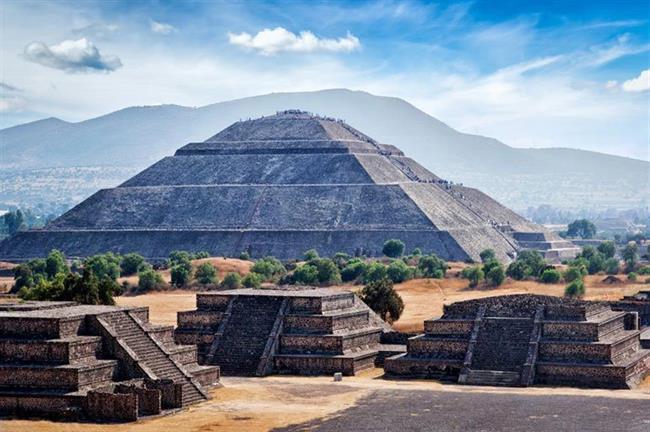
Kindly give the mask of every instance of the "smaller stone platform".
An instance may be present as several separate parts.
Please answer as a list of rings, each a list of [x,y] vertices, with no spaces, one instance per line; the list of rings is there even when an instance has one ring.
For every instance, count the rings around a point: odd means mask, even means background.
[[[224,375],[262,376],[273,373],[300,374],[328,374],[339,372],[349,375],[373,366],[377,360],[381,348],[380,339],[382,332],[390,328],[352,293],[338,290],[303,287],[293,287],[285,289],[245,289],[197,294],[197,310],[178,313],[178,326],[175,332],[175,339],[177,343],[198,345],[199,364],[219,364]]]
[[[425,334],[408,339],[407,353],[385,359],[385,370],[388,375],[428,377],[475,385],[526,386],[540,384],[611,388],[630,388],[636,386],[650,371],[650,350],[642,348],[637,312],[614,311],[607,303],[572,301],[557,297],[530,295],[511,295],[464,301],[445,306],[442,318],[424,322]]]
[[[113,306],[78,305],[72,302],[27,302],[0,305],[0,415],[22,417],[40,417],[102,421],[133,421],[142,416],[155,415],[172,411],[209,398],[208,388],[219,384],[219,367],[198,366],[197,361],[196,346],[177,346],[173,341],[171,326],[152,326],[148,320],[148,308],[125,308]]]

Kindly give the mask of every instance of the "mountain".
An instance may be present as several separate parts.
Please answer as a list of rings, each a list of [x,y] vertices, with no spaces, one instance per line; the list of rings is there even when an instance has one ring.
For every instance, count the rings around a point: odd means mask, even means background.
[[[516,149],[491,138],[459,132],[401,99],[371,95],[364,92],[336,89],[313,92],[271,94],[228,101],[197,108],[169,105],[128,108],[75,124],[52,118],[0,130],[0,170],[11,172],[49,168],[98,167],[140,169],[165,156],[184,143],[203,140],[235,121],[270,114],[287,109],[300,109],[341,119],[383,142],[394,144],[440,177],[478,187],[516,210],[545,203],[561,208],[627,208],[647,206],[649,162],[575,149]],[[0,187],[0,203],[18,199],[16,194],[9,196]]]

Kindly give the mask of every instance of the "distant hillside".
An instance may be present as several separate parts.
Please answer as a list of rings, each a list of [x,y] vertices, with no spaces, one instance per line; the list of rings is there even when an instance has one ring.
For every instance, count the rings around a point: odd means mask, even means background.
[[[191,108],[173,105],[128,108],[79,123],[70,123],[52,118],[0,130],[0,169],[10,172],[47,168],[98,167],[124,168],[126,172],[145,167],[190,141],[202,141],[237,120],[271,114],[279,110],[296,108],[343,119],[353,126],[381,142],[395,145],[443,178],[477,187],[517,210],[546,203],[561,208],[647,207],[649,162],[574,149],[515,149],[491,138],[459,132],[402,100],[346,90],[326,90],[316,92],[272,94],[218,103],[198,108]],[[0,202],[19,201],[20,187],[29,188],[29,184],[22,183],[17,189],[15,185],[0,186]],[[8,187],[15,193],[5,194]],[[45,200],[53,197],[46,195],[41,198]]]

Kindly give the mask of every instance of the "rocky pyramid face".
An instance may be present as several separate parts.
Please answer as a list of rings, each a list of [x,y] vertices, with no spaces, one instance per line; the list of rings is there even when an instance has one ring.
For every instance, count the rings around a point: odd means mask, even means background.
[[[285,111],[272,116],[237,122],[204,142],[188,144],[135,176],[116,188],[101,190],[41,230],[22,233],[0,244],[0,259],[19,260],[45,255],[52,248],[60,249],[69,256],[84,256],[109,251],[119,253],[138,252],[151,259],[165,258],[173,250],[207,251],[214,255],[236,256],[245,250],[255,257],[271,255],[286,259],[299,257],[308,249],[315,248],[324,256],[338,252],[380,254],[384,241],[393,238],[404,240],[408,249],[420,248],[426,253],[433,252],[448,260],[478,260],[480,251],[492,247],[503,260],[511,257],[522,247],[540,248],[559,256],[573,250],[570,244],[555,238],[477,190],[452,184],[437,177],[392,146],[378,143],[343,122],[298,111]]]

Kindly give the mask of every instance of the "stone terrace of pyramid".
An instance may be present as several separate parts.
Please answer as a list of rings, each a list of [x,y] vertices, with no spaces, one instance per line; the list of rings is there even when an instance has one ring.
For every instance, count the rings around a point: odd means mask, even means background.
[[[433,252],[448,260],[478,260],[480,251],[491,247],[504,261],[523,248],[540,249],[552,260],[572,256],[577,250],[573,245],[529,222],[476,189],[451,184],[437,177],[393,146],[381,144],[342,122],[297,111],[285,111],[272,116],[235,123],[204,142],[188,144],[135,176],[116,188],[101,190],[41,230],[25,232],[0,243],[0,259],[18,261],[46,255],[54,247],[73,257],[112,251],[118,253],[138,252],[150,259],[165,259],[172,250],[206,251],[216,256],[236,256],[246,249],[254,257],[273,255],[282,259],[298,258],[306,250],[314,248],[326,256],[337,252],[379,254],[385,241],[394,237],[405,241],[409,249],[420,248],[426,253]]]

